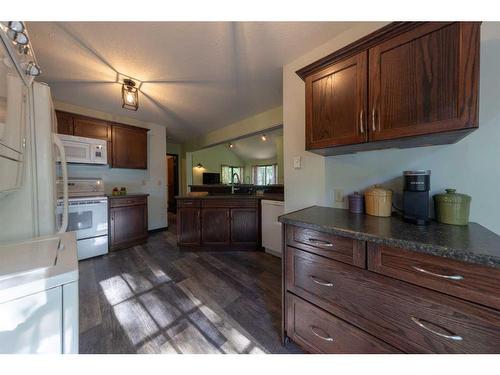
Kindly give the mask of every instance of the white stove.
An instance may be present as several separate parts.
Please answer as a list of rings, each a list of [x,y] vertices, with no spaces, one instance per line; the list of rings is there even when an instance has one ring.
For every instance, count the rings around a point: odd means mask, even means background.
[[[76,233],[78,253],[78,259],[81,260],[101,255],[108,253],[108,200],[104,192],[104,184],[102,180],[97,178],[89,179],[84,179],[68,178],[68,192],[69,198],[68,211],[68,227],[67,231],[73,231]],[[62,201],[58,201],[58,205],[56,210],[58,221],[62,219],[62,211],[63,205]],[[58,191],[62,191],[62,185],[58,182]]]

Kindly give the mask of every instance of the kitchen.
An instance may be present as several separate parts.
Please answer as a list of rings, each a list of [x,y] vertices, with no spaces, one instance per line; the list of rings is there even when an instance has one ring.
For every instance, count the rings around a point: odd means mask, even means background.
[[[494,22],[341,22],[261,23],[243,22],[142,24],[131,41],[122,41],[127,23],[2,22],[2,56],[13,61],[2,64],[2,125],[0,218],[3,224],[0,237],[0,308],[12,324],[0,331],[0,353],[170,353],[473,354],[500,354],[500,228],[495,212],[500,208],[490,189],[499,182],[497,109],[500,25]],[[240,76],[228,73],[231,82],[207,82],[207,76],[218,77],[218,65],[211,62],[200,79],[198,62],[192,62],[192,79],[164,79],[161,73],[138,79],[122,74],[119,43],[134,45],[137,60],[152,47],[137,42],[153,29],[181,57],[187,51],[176,43],[175,34],[189,35],[191,46],[200,48],[236,29],[245,30],[248,51],[253,51],[257,68],[235,64]],[[47,299],[45,319],[42,307],[20,323],[19,311],[35,305],[34,294]],[[30,333],[49,316],[53,323],[42,326],[48,333],[37,342]],[[183,57],[174,62],[180,78],[187,72]],[[262,44],[263,36],[272,31],[281,37]],[[261,48],[276,52],[271,63],[260,52]],[[158,62],[172,58],[156,49]],[[68,52],[63,56],[55,46],[64,45]],[[32,287],[44,280],[48,288]],[[199,56],[216,56],[203,49]],[[255,80],[256,71],[266,79]],[[158,67],[149,61],[150,72]]]

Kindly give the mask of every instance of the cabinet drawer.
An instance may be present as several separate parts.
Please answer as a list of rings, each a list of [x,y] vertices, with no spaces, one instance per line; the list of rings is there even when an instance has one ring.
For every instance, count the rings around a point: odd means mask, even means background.
[[[232,199],[210,199],[202,200],[202,207],[258,207],[258,199]]]
[[[109,201],[109,206],[110,208],[117,207],[130,206],[139,205],[143,205],[147,203],[147,198],[146,196],[136,197],[129,197],[123,196],[125,197],[115,198],[110,198]]]
[[[368,268],[381,274],[439,291],[448,294],[495,308],[500,310],[500,270],[494,268],[464,263],[444,258],[381,245],[369,244],[368,257]]]
[[[177,201],[177,206],[180,207],[200,207],[201,205],[201,201],[196,199],[189,199],[191,200],[184,199],[180,199],[178,200]]]
[[[288,247],[286,251],[286,289],[313,303],[405,352],[414,353],[500,353],[500,312],[394,279]]]
[[[340,354],[397,353],[396,349],[340,319],[287,292],[287,334],[290,338],[303,347],[313,353]]]
[[[294,247],[321,255],[330,258],[349,264],[357,266],[362,268],[366,268],[366,245],[364,241],[360,241],[321,232],[309,229],[292,226],[287,226],[287,244]]]

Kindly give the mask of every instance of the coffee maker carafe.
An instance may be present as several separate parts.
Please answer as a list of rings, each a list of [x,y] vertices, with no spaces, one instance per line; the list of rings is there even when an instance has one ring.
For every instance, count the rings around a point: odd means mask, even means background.
[[[425,225],[430,222],[429,215],[429,201],[430,179],[431,170],[417,170],[415,171],[403,171],[404,180],[403,203],[403,220],[419,225]]]

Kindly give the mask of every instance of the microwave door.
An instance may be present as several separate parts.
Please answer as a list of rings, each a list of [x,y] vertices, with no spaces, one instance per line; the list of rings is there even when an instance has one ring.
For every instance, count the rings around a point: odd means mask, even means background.
[[[67,162],[72,163],[92,163],[92,158],[91,154],[92,152],[90,144],[86,143],[75,142],[69,141],[64,141],[64,150],[65,148]]]

